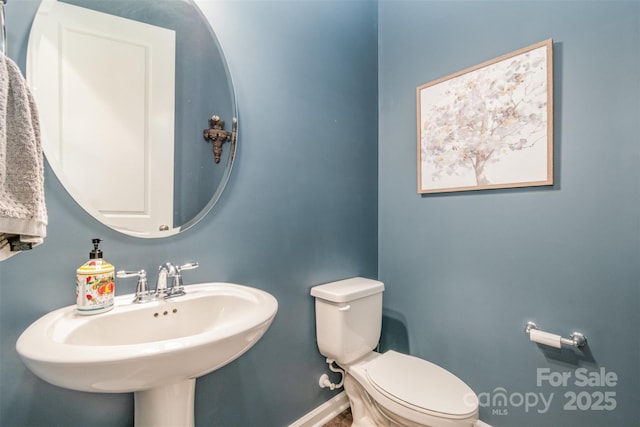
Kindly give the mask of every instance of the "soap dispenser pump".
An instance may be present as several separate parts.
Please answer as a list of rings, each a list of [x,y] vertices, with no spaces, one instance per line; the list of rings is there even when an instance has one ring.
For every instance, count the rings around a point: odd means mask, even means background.
[[[77,269],[76,292],[77,313],[84,315],[89,315],[101,313],[111,310],[114,306],[114,266],[102,258],[103,254],[99,247],[100,239],[94,238],[92,241],[94,247],[89,256],[90,260]]]

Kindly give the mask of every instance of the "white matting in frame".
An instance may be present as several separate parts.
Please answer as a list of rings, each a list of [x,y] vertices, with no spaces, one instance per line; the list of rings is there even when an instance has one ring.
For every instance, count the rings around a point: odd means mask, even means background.
[[[553,88],[552,39],[544,41],[417,87],[418,193],[433,193],[516,187],[553,185]]]

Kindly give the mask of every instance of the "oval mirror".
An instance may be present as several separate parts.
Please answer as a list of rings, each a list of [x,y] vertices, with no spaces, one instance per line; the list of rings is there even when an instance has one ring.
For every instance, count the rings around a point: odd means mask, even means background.
[[[29,39],[27,57],[27,77],[39,109],[43,147],[47,160],[58,179],[74,199],[89,213],[104,224],[126,234],[139,237],[163,237],[173,235],[193,225],[209,211],[219,198],[228,180],[235,154],[237,114],[233,87],[223,53],[207,20],[192,0],[116,0],[99,2],[94,0],[43,0],[34,19]],[[216,138],[218,145],[215,156],[212,142]]]

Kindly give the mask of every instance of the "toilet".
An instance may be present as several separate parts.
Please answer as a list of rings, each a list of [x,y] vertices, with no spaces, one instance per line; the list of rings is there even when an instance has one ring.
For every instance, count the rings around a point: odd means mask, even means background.
[[[353,419],[353,427],[413,426],[434,427],[467,427],[487,425],[478,420],[478,399],[475,393],[461,380],[445,369],[422,359],[392,351],[381,354],[374,351],[380,338],[382,319],[382,297],[384,283],[360,277],[356,277],[312,287],[311,295],[315,297],[316,327],[317,342],[320,353],[327,358],[331,370],[338,372],[344,370],[344,388],[350,402]],[[334,361],[342,370],[333,368]]]

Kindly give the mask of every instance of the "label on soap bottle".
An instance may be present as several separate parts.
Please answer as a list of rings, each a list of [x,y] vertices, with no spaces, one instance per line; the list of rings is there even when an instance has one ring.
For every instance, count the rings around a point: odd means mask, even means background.
[[[92,259],[77,270],[76,293],[77,312],[80,314],[97,314],[111,310],[114,306],[114,267],[109,263],[102,259]]]

